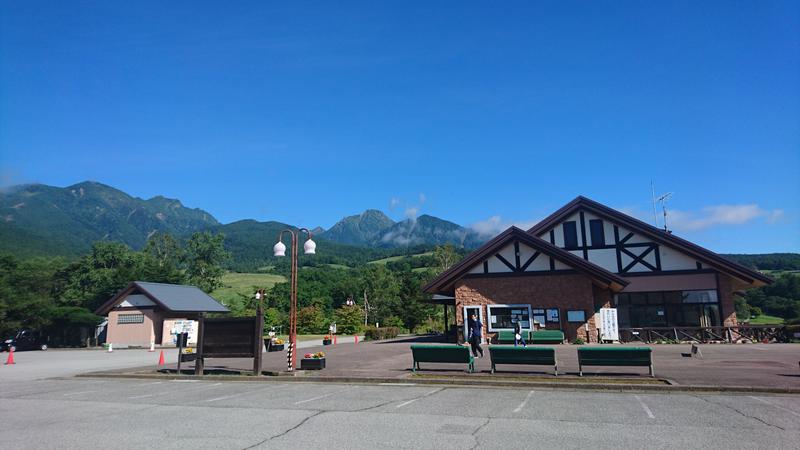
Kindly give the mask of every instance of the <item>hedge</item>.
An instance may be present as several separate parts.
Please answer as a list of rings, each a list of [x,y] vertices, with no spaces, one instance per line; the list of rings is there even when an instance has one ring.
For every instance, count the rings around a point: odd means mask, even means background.
[[[366,340],[381,340],[394,338],[398,336],[400,332],[400,328],[396,327],[383,327],[379,328],[373,327],[367,327],[364,333]]]

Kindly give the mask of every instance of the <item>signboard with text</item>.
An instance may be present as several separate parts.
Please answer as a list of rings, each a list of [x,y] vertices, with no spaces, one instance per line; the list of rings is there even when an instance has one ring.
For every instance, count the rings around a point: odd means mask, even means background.
[[[601,334],[600,339],[603,341],[619,341],[619,334],[617,316],[617,308],[600,308],[600,326]]]

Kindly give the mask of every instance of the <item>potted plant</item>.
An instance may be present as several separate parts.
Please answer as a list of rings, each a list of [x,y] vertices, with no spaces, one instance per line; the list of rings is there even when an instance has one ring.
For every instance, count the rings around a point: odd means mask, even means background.
[[[272,352],[275,351],[283,351],[284,349],[284,340],[279,338],[272,338],[270,344],[268,347],[268,351]]]
[[[319,370],[324,369],[326,365],[325,354],[324,352],[318,352],[316,353],[308,353],[304,355],[303,359],[301,359],[301,370]]]
[[[323,338],[323,345],[329,345],[332,343],[332,339],[331,335],[325,335]]]

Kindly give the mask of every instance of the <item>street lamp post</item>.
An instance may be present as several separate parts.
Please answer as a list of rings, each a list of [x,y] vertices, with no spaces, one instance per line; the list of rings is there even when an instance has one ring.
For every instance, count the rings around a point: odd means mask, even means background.
[[[280,232],[277,238],[277,241],[273,248],[274,256],[279,257],[285,256],[286,248],[282,241],[284,233],[289,233],[291,237],[291,267],[290,310],[289,341],[287,351],[287,367],[288,371],[294,371],[296,367],[296,344],[297,322],[297,290],[298,268],[298,233],[305,232],[308,237],[304,244],[304,254],[315,254],[316,244],[312,239],[312,232],[304,227],[296,231],[291,229],[287,229]]]

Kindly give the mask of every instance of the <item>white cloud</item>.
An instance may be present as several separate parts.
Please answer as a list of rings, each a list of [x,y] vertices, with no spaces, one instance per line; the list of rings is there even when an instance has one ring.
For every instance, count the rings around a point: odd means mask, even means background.
[[[405,213],[406,218],[412,220],[416,220],[417,214],[418,216],[419,208],[417,207],[410,207],[406,208]]]
[[[400,199],[396,197],[392,197],[389,202],[389,206],[392,210],[396,208],[401,202],[401,200]]]
[[[782,209],[766,210],[755,204],[742,204],[738,205],[719,205],[704,207],[698,212],[684,211],[667,208],[667,227],[677,231],[697,231],[717,226],[740,225],[762,218],[768,223],[774,223],[782,218],[784,213]],[[659,221],[663,220],[661,215],[659,213]]]
[[[474,223],[469,227],[483,238],[489,238],[498,234],[513,225],[525,230],[529,229],[539,221],[504,221],[501,216],[496,215],[488,218],[488,219]]]
[[[419,196],[419,202],[420,204],[424,204],[426,201],[426,195],[424,193],[420,193]]]

